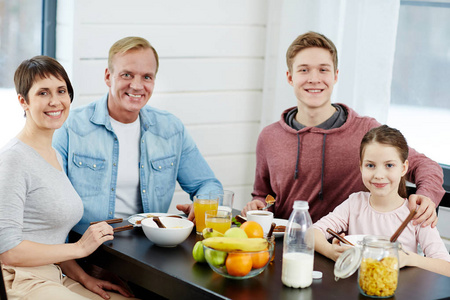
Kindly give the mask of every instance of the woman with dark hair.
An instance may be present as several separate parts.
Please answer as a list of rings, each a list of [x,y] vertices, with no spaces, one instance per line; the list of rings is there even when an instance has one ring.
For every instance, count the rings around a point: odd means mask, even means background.
[[[10,299],[121,299],[130,294],[121,287],[90,276],[79,266],[75,260],[89,255],[104,242],[113,239],[113,228],[104,222],[91,226],[77,243],[64,243],[71,228],[82,218],[84,205],[62,169],[61,155],[52,148],[52,140],[54,131],[62,126],[68,116],[71,102],[73,98],[73,88],[63,67],[55,59],[45,56],[37,56],[22,62],[15,72],[14,80],[19,102],[25,112],[26,122],[22,131],[4,147],[0,151],[0,261],[8,297]],[[122,293],[108,293],[104,290],[114,290]]]

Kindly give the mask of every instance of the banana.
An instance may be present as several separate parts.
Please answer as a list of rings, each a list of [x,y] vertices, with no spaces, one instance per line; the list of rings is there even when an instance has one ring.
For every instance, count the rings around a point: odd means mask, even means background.
[[[237,251],[252,252],[263,251],[268,247],[268,243],[266,239],[260,238],[244,238],[222,237],[212,237],[202,240],[203,244],[206,246],[217,250],[230,252],[231,251]]]
[[[214,228],[204,228],[202,232],[203,237],[206,239],[206,238],[217,237],[223,237],[224,235],[224,234],[218,231],[213,229]]]

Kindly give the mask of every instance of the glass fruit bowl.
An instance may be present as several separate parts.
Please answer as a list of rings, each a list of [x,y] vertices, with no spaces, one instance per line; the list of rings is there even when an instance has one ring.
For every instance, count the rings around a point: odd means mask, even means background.
[[[270,259],[274,250],[273,244],[269,242],[268,249],[256,252],[249,252],[237,251],[229,252],[217,250],[203,245],[205,258],[209,266],[217,273],[227,278],[236,279],[247,279],[258,275],[263,272],[270,263]]]

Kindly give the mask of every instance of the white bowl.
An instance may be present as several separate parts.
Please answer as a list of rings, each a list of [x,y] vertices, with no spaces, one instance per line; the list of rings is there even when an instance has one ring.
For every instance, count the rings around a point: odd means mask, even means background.
[[[343,237],[354,245],[361,247],[362,245],[363,238],[368,235],[360,234],[362,235],[347,235]],[[341,243],[339,244],[344,245],[349,246],[349,245]]]
[[[175,218],[171,217],[160,217],[161,224],[165,224],[166,228],[159,228],[152,218],[143,219],[141,223],[144,233],[149,240],[159,246],[164,247],[174,247],[179,244],[185,241],[192,231],[194,223],[186,219]]]

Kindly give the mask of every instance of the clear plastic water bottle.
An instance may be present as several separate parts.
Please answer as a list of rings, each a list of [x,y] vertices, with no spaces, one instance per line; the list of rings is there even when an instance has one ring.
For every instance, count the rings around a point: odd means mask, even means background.
[[[312,221],[308,211],[309,206],[307,201],[294,201],[293,210],[290,216],[285,232],[284,239],[282,265],[282,281],[285,286],[296,288],[304,288],[310,286],[312,282],[312,278],[314,257],[314,232],[312,226]]]

